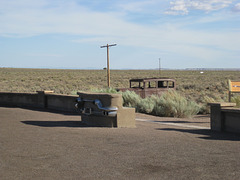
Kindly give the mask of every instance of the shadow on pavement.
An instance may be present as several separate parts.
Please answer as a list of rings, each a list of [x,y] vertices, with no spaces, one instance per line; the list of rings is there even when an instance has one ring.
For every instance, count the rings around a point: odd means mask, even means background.
[[[88,126],[80,121],[20,121],[23,123],[29,125],[31,125],[43,127],[69,127],[73,128],[84,127],[91,127],[89,126]]]
[[[43,108],[28,106],[12,106],[8,105],[10,106],[4,105],[5,106],[0,105],[0,107],[14,108],[18,108],[30,110],[35,111],[43,112],[47,112],[59,114],[66,115],[71,115],[80,116],[78,112],[77,111],[75,112],[70,112],[62,110],[55,110],[51,109]]]
[[[168,123],[197,123],[206,124],[204,123],[209,124],[209,122],[203,122],[191,121],[193,122],[187,121],[179,121],[181,120],[177,121],[179,120],[173,121],[160,121],[154,120],[154,122]]]
[[[177,131],[185,133],[189,133],[194,134],[203,135],[203,137],[199,137],[197,138],[208,140],[219,140],[236,141],[240,141],[240,134],[231,133],[223,132],[215,132],[210,130],[198,129],[182,129],[166,128],[158,128],[155,130],[170,131]]]

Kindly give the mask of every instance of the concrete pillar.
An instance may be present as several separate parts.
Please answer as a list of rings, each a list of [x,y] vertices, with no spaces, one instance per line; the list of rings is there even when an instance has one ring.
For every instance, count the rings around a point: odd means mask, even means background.
[[[223,102],[219,103],[208,103],[208,105],[210,105],[211,114],[210,117],[211,130],[216,131],[224,131],[224,120],[223,113],[221,111],[222,108],[225,107],[232,107],[236,106],[236,103],[226,103]]]
[[[47,96],[44,94],[48,93],[52,93],[55,91],[37,91],[38,95],[38,106],[41,108],[47,108],[48,106]]]
[[[221,115],[221,108],[220,104],[212,104],[211,107],[211,114],[210,116],[211,120],[210,122],[211,126],[211,130],[216,131],[222,131],[223,129],[223,123]]]

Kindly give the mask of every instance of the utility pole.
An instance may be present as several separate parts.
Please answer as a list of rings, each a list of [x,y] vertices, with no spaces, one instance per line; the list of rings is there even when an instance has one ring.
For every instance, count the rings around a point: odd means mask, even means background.
[[[116,44],[110,44],[112,45],[106,44],[108,45],[102,46],[100,47],[103,48],[107,47],[107,80],[108,88],[110,88],[110,74],[109,59],[109,47],[118,45]]]
[[[161,77],[161,59],[159,57],[159,77]]]

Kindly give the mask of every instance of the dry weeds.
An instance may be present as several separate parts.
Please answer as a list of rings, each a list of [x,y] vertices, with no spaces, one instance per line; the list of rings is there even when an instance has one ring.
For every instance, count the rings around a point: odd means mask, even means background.
[[[33,92],[41,90],[52,90],[57,93],[64,94],[76,94],[77,91],[85,91],[97,88],[106,88],[107,83],[106,78],[106,70],[73,70],[51,69],[29,69],[7,68],[0,68],[0,91],[5,92]],[[206,101],[228,101],[228,79],[235,80],[240,80],[240,71],[206,71],[201,74],[200,71],[192,71],[170,70],[164,70],[160,73],[165,77],[175,78],[177,85],[177,91],[189,99],[197,102],[198,103],[203,103]],[[128,81],[132,78],[158,77],[158,70],[111,70],[111,86],[115,88],[128,87],[129,85]]]

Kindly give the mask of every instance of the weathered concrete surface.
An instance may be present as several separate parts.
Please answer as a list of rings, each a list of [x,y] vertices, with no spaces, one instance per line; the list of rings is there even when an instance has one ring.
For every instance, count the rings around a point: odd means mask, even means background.
[[[103,113],[95,104],[91,102],[86,102],[88,101],[93,101],[98,100],[102,103],[103,107],[116,107],[117,109],[117,115],[112,117],[110,116],[104,116],[93,114],[90,115],[82,114],[82,121],[87,124],[93,126],[111,127],[128,128],[135,128],[135,108],[129,108],[123,107],[123,99],[121,94],[100,93],[84,92],[78,92],[79,98],[87,100],[87,101],[83,103],[82,107],[80,108],[85,108],[90,109],[94,112]]]
[[[38,91],[35,93],[24,93],[4,92],[0,92],[0,105],[5,106],[10,106],[27,107],[31,107],[44,108],[56,110],[62,110],[71,112],[75,112],[76,110],[74,104],[75,106],[75,101],[78,96],[74,95],[69,95],[53,94],[53,91]]]
[[[210,117],[211,130],[217,131],[219,132],[223,132],[223,131],[227,132],[240,133],[240,108],[236,108],[233,106],[236,106],[236,103],[227,103],[221,102],[223,103],[208,103],[209,106],[210,104],[211,112],[211,119]]]
[[[185,119],[163,118],[137,114],[137,119],[152,120],[148,122],[136,121],[136,128],[96,128],[86,127],[79,122],[81,116],[54,112],[45,112],[38,110],[32,110],[16,108],[10,108],[0,107],[0,180],[17,179],[117,179],[240,179],[240,136],[234,134],[213,132],[205,129],[190,128],[195,126],[210,128],[209,117],[205,118]],[[173,124],[189,125],[188,127],[176,126]]]

